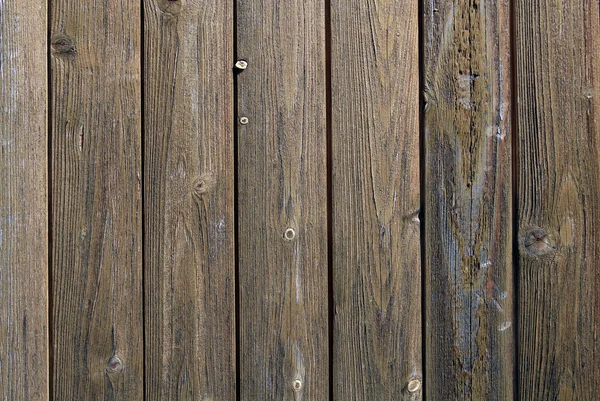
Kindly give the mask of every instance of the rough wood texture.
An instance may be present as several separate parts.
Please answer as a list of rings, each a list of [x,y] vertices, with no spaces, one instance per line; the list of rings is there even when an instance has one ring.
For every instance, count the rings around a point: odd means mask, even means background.
[[[146,333],[146,394],[148,400],[205,400],[234,401],[236,396],[235,371],[235,309],[234,190],[233,93],[232,50],[233,46],[232,1],[194,1],[145,0],[144,24],[145,46],[144,58],[145,152],[144,156]]]
[[[141,158],[140,5],[134,2],[107,1],[99,2],[53,0],[51,13],[52,121],[53,304],[54,396],[56,400],[139,400],[143,398],[143,341],[142,318]]]
[[[516,0],[517,95],[518,129],[519,293],[520,394],[522,400],[596,400],[600,389],[600,270],[597,265],[600,258],[600,179],[599,164],[600,104],[597,99],[600,82],[600,13],[598,0],[583,0],[534,1]]]
[[[424,7],[425,149],[424,169],[425,181],[425,315],[427,398],[431,400],[511,400],[514,395],[514,345],[512,235],[512,217],[510,103],[510,9],[508,0],[443,0],[425,2]]]
[[[327,280],[328,274],[327,245],[326,119],[325,72],[325,5],[321,0],[239,1],[237,5],[238,19],[238,57],[249,62],[248,68],[238,75],[239,117],[248,117],[248,124],[239,124],[238,139],[239,242],[240,332],[240,396],[242,401],[268,400],[321,401],[329,399],[328,324]]]
[[[419,193],[419,139],[418,2],[382,0],[369,2],[333,0],[331,5],[332,69],[332,211],[334,316],[333,399],[363,401],[418,400],[422,399],[421,296]]]
[[[47,9],[45,3],[32,0],[17,1],[0,0],[0,400],[48,400],[48,246],[47,135],[47,58],[46,37]]]

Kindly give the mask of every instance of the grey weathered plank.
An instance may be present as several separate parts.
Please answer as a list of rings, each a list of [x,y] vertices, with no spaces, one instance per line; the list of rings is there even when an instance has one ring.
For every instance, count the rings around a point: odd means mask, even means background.
[[[315,0],[291,0],[252,2],[240,0],[237,4],[237,23],[238,57],[248,61],[248,68],[238,75],[239,116],[249,119],[246,125],[240,123],[238,133],[238,207],[240,314],[240,400],[327,400],[329,396],[327,270],[327,231],[325,37],[324,2]]]
[[[48,400],[48,233],[47,136],[47,57],[46,38],[47,8],[45,3],[31,0],[17,1],[0,1],[0,400]]]
[[[388,400],[418,400],[422,398],[421,298],[419,158],[419,95],[418,2],[379,0],[371,2],[333,0],[331,4],[332,167],[332,238],[334,306],[333,395],[335,400],[379,401]]]
[[[234,207],[233,76],[232,67],[233,31],[233,1],[192,1],[144,0],[144,128],[145,291],[146,341],[146,394],[148,400],[209,400],[234,401],[236,396],[235,371],[235,292]]]
[[[508,0],[443,0],[424,2],[424,87],[426,101],[424,129],[425,231],[425,316],[427,398],[433,400],[483,399],[490,400],[511,400],[514,395],[514,323],[513,300],[511,150],[510,9]]]
[[[52,252],[54,379],[54,398],[58,400],[118,399],[139,400],[143,398],[142,266],[141,187],[141,126],[140,7],[138,3],[117,1],[95,2],[56,0],[51,2],[52,168],[52,186],[53,246]]]
[[[600,272],[597,265],[600,258],[600,161],[598,141],[600,132],[600,104],[597,99],[600,82],[600,14],[598,0],[529,1],[516,0],[516,34],[518,139],[519,293],[519,344],[520,392],[522,400],[597,400],[600,388]]]

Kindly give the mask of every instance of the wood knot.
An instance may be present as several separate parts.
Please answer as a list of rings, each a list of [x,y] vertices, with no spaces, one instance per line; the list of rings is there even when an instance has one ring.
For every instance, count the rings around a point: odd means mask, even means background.
[[[403,218],[411,223],[416,225],[419,226],[421,222],[421,216],[420,209],[418,209],[409,214],[404,216]]]
[[[157,0],[159,9],[164,13],[173,16],[179,14],[182,10],[184,6],[184,0]]]
[[[531,230],[527,232],[522,236],[520,241],[530,255],[539,256],[547,254],[552,252],[556,249],[549,235],[544,229],[540,228],[536,228]]]
[[[302,387],[302,381],[299,379],[298,379],[294,381],[292,386],[294,391],[297,392],[301,391]]]
[[[213,177],[209,174],[204,174],[193,181],[192,187],[192,191],[193,195],[200,198],[210,190],[214,186],[214,181]]]
[[[512,322],[510,321],[506,321],[502,323],[501,323],[498,328],[498,331],[502,332],[507,330],[508,329],[512,326]]]
[[[205,180],[199,179],[201,180],[197,180],[194,185],[194,190],[195,194],[199,196],[206,192],[208,186]]]
[[[65,35],[61,34],[54,36],[51,42],[52,49],[54,54],[64,56],[70,56],[75,55],[76,51],[77,53],[76,48],[72,39]]]
[[[122,362],[119,357],[115,356],[112,356],[109,360],[106,367],[106,371],[109,373],[118,373],[122,372],[123,368],[123,366]]]

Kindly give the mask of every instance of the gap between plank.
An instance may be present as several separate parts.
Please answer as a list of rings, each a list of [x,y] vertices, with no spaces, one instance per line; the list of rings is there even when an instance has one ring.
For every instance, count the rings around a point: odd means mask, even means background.
[[[513,392],[515,401],[520,401],[520,396],[519,386],[520,380],[519,357],[519,331],[520,327],[519,310],[519,291],[520,285],[519,270],[518,217],[518,147],[517,134],[518,130],[517,93],[517,82],[516,78],[517,64],[516,22],[516,0],[510,0],[509,11],[510,45],[510,68],[511,92],[510,96],[511,104],[511,156],[512,180],[511,184],[512,190],[512,249],[513,257],[513,305],[514,349],[513,354],[514,366],[513,381],[514,379]]]
[[[333,174],[332,151],[332,64],[331,59],[332,51],[331,0],[324,0],[325,12],[325,58],[326,74],[325,78],[326,88],[326,144],[327,198],[327,222],[326,226],[327,234],[328,288],[328,330],[329,340],[328,344],[329,378],[329,400],[333,401],[334,397],[334,329],[335,309],[334,300],[333,247]]]
[[[54,381],[54,350],[53,345],[54,341],[53,328],[53,268],[52,264],[53,246],[52,226],[53,222],[52,209],[52,123],[52,105],[53,93],[51,61],[51,20],[52,0],[47,0],[47,41],[46,45],[47,53],[47,112],[46,126],[47,134],[47,210],[48,215],[47,228],[47,248],[48,283],[47,328],[48,332],[47,336],[48,376],[48,399],[53,401]]]
[[[237,122],[238,108],[238,73],[233,71],[233,66],[231,66],[233,75],[232,88],[233,113],[231,124],[233,124],[233,137],[234,197],[234,267],[235,308],[234,312],[235,316],[234,320],[235,328],[235,373],[236,401],[241,401],[241,359],[240,346],[241,342],[240,323],[240,293],[239,270],[239,253],[238,249],[239,243],[239,212],[238,173],[238,126]],[[238,40],[237,36],[238,32],[237,27],[238,19],[237,0],[232,0],[232,44],[233,58],[237,63],[238,57]]]
[[[425,212],[425,200],[424,191],[426,187],[425,176],[425,105],[424,92],[425,86],[424,65],[425,67],[424,52],[425,41],[424,34],[424,7],[423,0],[418,2],[418,57],[419,81],[418,85],[419,89],[419,118],[419,175],[420,187],[419,194],[420,198],[419,221],[421,276],[421,349],[422,399],[426,400],[427,383],[426,368],[426,301],[425,268],[426,264],[425,251],[425,244],[426,238],[424,230]]]
[[[143,348],[142,352],[143,372],[142,378],[143,392],[143,399],[147,400],[146,377],[147,368],[146,359],[146,348],[147,344],[146,327],[146,255],[146,231],[145,224],[146,220],[145,211],[145,150],[145,118],[146,114],[145,109],[145,72],[144,68],[145,52],[145,27],[144,22],[145,18],[144,9],[144,0],[140,0],[140,51],[141,55],[140,60],[140,68],[141,90],[140,88],[141,103],[140,107],[141,111],[141,133],[140,144],[141,148],[140,153],[141,160],[140,173],[141,207],[141,215],[142,253],[141,257],[142,261],[141,284],[142,300],[142,324]]]

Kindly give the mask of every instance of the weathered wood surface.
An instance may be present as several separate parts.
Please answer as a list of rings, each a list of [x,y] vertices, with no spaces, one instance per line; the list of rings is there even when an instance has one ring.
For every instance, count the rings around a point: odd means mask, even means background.
[[[422,399],[421,296],[419,194],[419,94],[418,2],[378,0],[373,2],[333,0],[331,4],[331,22],[332,180],[332,240],[334,308],[333,357],[333,399],[362,401],[405,400],[418,400]]]
[[[54,376],[54,399],[59,400],[138,400],[143,399],[142,258],[141,159],[141,95],[140,36],[141,8],[139,3],[110,0],[102,3],[55,0],[51,2],[52,168],[52,260]]]
[[[0,400],[283,400],[287,401],[358,400],[595,400],[600,389],[600,240],[600,159],[597,90],[600,83],[600,3],[591,0],[445,0],[423,1],[420,34],[417,2],[405,0],[342,1],[144,0],[140,3],[56,0],[46,3],[0,1]],[[233,69],[237,59],[247,60],[247,69]],[[424,104],[419,104],[419,73],[422,79]],[[420,72],[418,35],[422,34],[422,67]],[[424,107],[424,126],[419,126],[420,106]]]
[[[521,400],[596,400],[600,389],[600,268],[600,184],[598,143],[600,131],[598,92],[600,88],[600,19],[599,2],[591,0],[534,1],[516,0],[516,77],[518,124],[518,170],[519,290],[519,387]]]
[[[0,400],[48,400],[48,346],[48,235],[47,135],[47,57],[46,38],[47,8],[45,3],[32,0],[18,1],[0,1]]]
[[[248,62],[248,67],[238,74],[238,207],[240,314],[240,400],[245,401],[255,400],[320,401],[329,399],[328,322],[327,191],[326,156],[325,17],[324,2],[315,0],[291,0],[252,2],[239,0],[237,4],[237,56]],[[248,118],[247,124],[241,124],[242,117]]]
[[[425,309],[426,391],[429,400],[511,400],[514,392],[514,347],[512,229],[510,70],[510,9],[508,0],[444,0],[424,3],[424,92],[425,97],[424,150]]]
[[[232,49],[233,45],[233,1],[195,1],[144,0],[144,119],[144,167],[146,338],[146,397],[150,400],[211,400],[234,401],[236,396],[235,336],[234,166]]]

